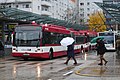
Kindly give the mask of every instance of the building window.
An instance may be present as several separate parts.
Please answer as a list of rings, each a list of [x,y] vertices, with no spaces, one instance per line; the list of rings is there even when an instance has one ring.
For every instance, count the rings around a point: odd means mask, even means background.
[[[87,5],[90,5],[89,1],[88,3],[87,1]]]
[[[50,11],[47,9],[50,9],[46,6],[41,6],[41,10],[44,11]]]
[[[84,3],[80,3],[80,5],[84,5]]]
[[[11,5],[9,5],[9,8],[11,8]]]
[[[90,16],[90,14],[87,14],[87,16]]]
[[[17,8],[20,6],[16,5],[16,9]]]
[[[90,9],[91,8],[87,8],[88,12]]]
[[[80,14],[80,16],[84,17],[84,14]]]
[[[84,12],[84,8],[80,8],[81,13],[83,10]]]
[[[29,8],[29,4],[25,4],[27,5],[24,7]]]
[[[80,22],[84,22],[84,19],[80,19]]]

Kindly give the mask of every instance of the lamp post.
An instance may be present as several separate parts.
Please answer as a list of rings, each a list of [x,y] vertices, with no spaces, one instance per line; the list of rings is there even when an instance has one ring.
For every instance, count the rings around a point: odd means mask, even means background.
[[[118,23],[116,21],[116,31],[118,31]]]

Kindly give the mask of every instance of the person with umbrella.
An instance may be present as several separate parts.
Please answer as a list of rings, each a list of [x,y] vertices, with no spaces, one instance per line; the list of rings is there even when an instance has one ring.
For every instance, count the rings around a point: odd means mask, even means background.
[[[77,63],[76,58],[75,60],[74,48],[74,43],[72,44],[67,46],[67,59],[65,63],[63,64],[68,64],[69,60],[72,58],[74,61],[74,65],[78,64]]]
[[[105,63],[104,65],[106,65],[108,61],[104,58],[104,55],[107,49],[106,48],[103,40],[100,39],[102,38],[99,38],[96,40],[97,44],[96,43],[97,50],[96,48],[97,52],[97,55],[100,55],[100,63],[97,65],[103,65],[103,60]]]
[[[63,38],[60,42],[61,45],[65,47],[67,47],[67,59],[65,63],[63,64],[68,64],[69,60],[72,58],[74,61],[74,65],[78,64],[77,63],[76,59],[75,59],[74,46],[74,42],[75,40],[71,37],[67,37]]]

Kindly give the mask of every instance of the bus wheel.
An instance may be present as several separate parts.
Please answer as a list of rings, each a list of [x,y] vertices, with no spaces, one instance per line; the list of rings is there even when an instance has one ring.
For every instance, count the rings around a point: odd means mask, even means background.
[[[27,58],[22,58],[26,61],[29,59]]]
[[[53,59],[53,48],[50,48],[49,53],[49,59]]]

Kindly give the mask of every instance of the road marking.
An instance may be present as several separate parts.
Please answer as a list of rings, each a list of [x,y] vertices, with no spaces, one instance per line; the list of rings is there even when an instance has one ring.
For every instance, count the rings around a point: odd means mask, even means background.
[[[70,71],[68,72],[62,75],[65,76],[73,73],[73,71]]]

